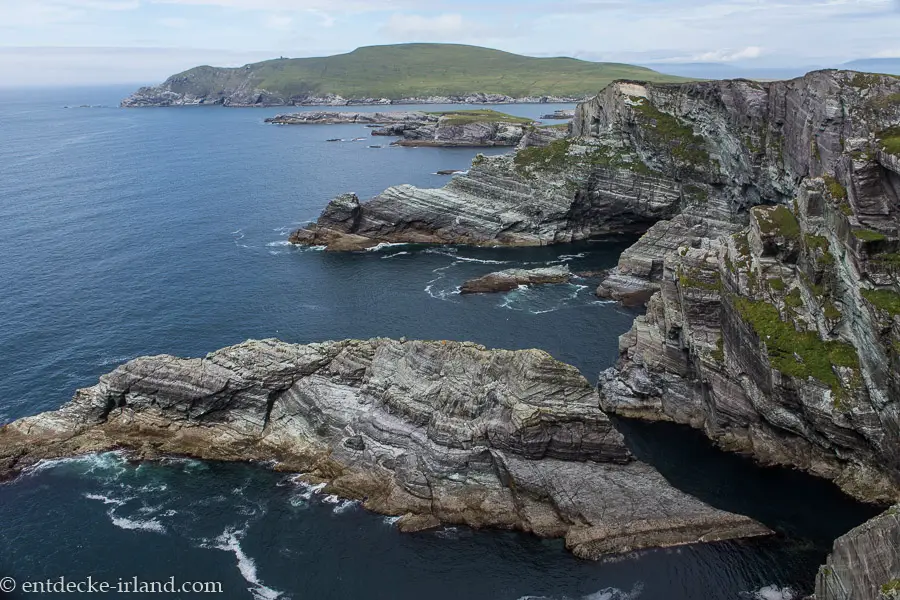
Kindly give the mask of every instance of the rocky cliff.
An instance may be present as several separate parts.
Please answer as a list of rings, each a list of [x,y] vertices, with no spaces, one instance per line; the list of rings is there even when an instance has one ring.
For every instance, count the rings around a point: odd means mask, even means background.
[[[567,546],[579,556],[593,558],[609,552],[767,534],[767,529],[748,518],[715,509],[671,487],[652,467],[634,460],[599,405],[595,388],[572,367],[558,362],[542,351],[492,351],[471,343],[376,340],[294,345],[271,340],[247,342],[194,360],[163,356],[138,358],[102,377],[97,385],[81,390],[60,410],[25,418],[0,428],[0,477],[10,477],[44,459],[122,447],[139,459],[175,454],[218,460],[262,461],[276,469],[301,473],[308,482],[326,483],[328,492],[362,501],[367,508],[388,515],[403,515],[399,525],[407,531],[449,523],[519,529],[543,536],[566,538]]]
[[[820,569],[816,579],[816,600],[895,600],[900,597],[900,524],[900,504],[876,518],[854,529],[835,541],[833,550],[826,563]]]
[[[900,349],[900,285],[895,267],[900,220],[900,171],[892,148],[893,127],[900,123],[900,78],[828,70],[798,80],[764,85],[747,82],[725,82],[672,87],[623,84],[581,108],[574,130],[593,136],[626,122],[626,130],[649,163],[707,191],[703,206],[689,207],[671,223],[659,223],[621,258],[618,272],[659,291],[650,300],[648,311],[620,341],[622,356],[619,366],[603,374],[600,384],[604,409],[645,418],[668,419],[700,427],[726,448],[750,453],[764,462],[796,466],[836,481],[847,492],[870,501],[892,501],[900,497],[900,372],[897,353]],[[652,152],[661,128],[673,129],[676,123],[690,123],[697,150],[687,153],[683,142],[667,155]],[[643,118],[653,119],[653,129],[640,125]],[[748,218],[747,226],[729,233]]]

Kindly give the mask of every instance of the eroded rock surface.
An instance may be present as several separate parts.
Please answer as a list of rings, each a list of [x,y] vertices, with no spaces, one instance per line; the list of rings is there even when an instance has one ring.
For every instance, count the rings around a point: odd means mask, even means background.
[[[560,284],[568,282],[573,275],[566,265],[531,269],[511,269],[490,273],[481,277],[464,282],[460,289],[461,294],[505,292],[512,290],[524,285]]]
[[[265,119],[266,123],[289,125],[338,124],[389,125],[402,127],[407,126],[420,126],[426,123],[434,123],[438,122],[438,116],[424,112],[418,111],[370,112],[313,111],[278,115]]]
[[[412,531],[442,522],[519,529],[543,536],[565,536],[568,548],[580,556],[593,558],[608,552],[766,534],[768,530],[751,519],[717,510],[671,487],[652,467],[634,460],[599,405],[595,389],[574,369],[537,350],[515,351],[489,350],[471,343],[376,340],[294,345],[272,340],[247,342],[194,360],[163,356],[138,358],[102,377],[97,385],[81,390],[60,410],[25,418],[0,428],[0,476],[11,477],[42,459],[123,447],[140,459],[176,454],[219,460],[264,461],[281,470],[301,473],[310,482],[326,482],[330,493],[361,500],[368,509],[402,517],[401,526]]]

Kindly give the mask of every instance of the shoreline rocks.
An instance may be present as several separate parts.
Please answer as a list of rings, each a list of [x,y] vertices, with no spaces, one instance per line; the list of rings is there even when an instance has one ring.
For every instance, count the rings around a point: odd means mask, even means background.
[[[565,537],[568,549],[585,559],[636,549],[769,534],[769,530],[749,518],[717,510],[671,487],[652,467],[635,460],[598,404],[596,390],[572,367],[556,361],[544,352],[489,350],[472,343],[375,340],[296,345],[273,340],[249,341],[193,360],[162,356],[136,358],[101,377],[97,385],[81,390],[61,409],[22,419],[0,428],[0,478],[12,477],[41,460],[121,448],[135,458],[150,460],[173,454],[215,460],[264,462],[276,470],[300,473],[310,483],[326,483],[328,493],[362,501],[368,510],[401,517],[401,528],[414,531],[444,523],[516,529],[547,537]]]
[[[208,95],[200,95],[185,91],[175,91],[178,82],[168,82],[157,86],[143,87],[121,101],[120,106],[124,108],[209,106],[220,106],[240,108],[254,107],[301,106],[374,106],[448,104],[560,104],[581,102],[585,98],[577,97],[549,96],[537,96],[514,98],[506,95],[477,93],[449,96],[412,97],[395,99],[383,98],[348,98],[335,94],[316,95],[312,94],[302,94],[288,99],[261,89],[236,89],[229,93],[220,93]]]
[[[495,272],[464,282],[460,289],[461,294],[497,293],[510,291],[520,286],[568,283],[573,275],[567,266],[552,266],[543,268],[529,269],[511,269]]]
[[[382,126],[389,124],[404,126],[410,126],[438,122],[438,116],[424,112],[414,111],[379,112],[350,112],[328,111],[311,111],[277,115],[264,120],[267,123],[286,125],[356,124]]]

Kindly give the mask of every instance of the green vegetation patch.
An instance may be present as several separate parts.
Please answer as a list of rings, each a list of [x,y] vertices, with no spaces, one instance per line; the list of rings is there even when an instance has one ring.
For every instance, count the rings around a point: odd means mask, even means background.
[[[792,308],[800,308],[803,304],[802,295],[799,288],[793,288],[790,293],[786,296],[784,300],[786,305]]]
[[[842,314],[832,300],[828,299],[825,303],[823,310],[825,318],[831,321],[835,321],[841,318]]]
[[[826,184],[826,186],[831,196],[837,200],[848,200],[848,194],[846,188],[836,179],[832,176],[826,174],[823,178]]]
[[[808,331],[800,332],[796,330],[793,324],[783,321],[776,307],[764,301],[756,301],[738,296],[732,296],[733,304],[744,321],[749,323],[760,338],[766,345],[770,362],[773,367],[786,375],[802,379],[812,377],[830,386],[835,396],[843,396],[843,390],[840,379],[834,371],[835,366],[848,367],[859,370],[858,354],[852,345],[842,342],[821,340],[816,333]]]
[[[900,315],[900,294],[890,290],[876,290],[862,289],[861,292],[864,298],[876,307],[887,312],[893,316]]]
[[[852,231],[854,236],[861,241],[870,242],[874,242],[883,241],[887,239],[885,235],[877,231],[866,229],[853,229]]]
[[[810,234],[805,234],[804,240],[808,248],[812,250],[821,250],[826,251],[830,248],[828,238],[822,236],[818,236]]]
[[[683,124],[675,117],[656,108],[645,98],[632,97],[631,99],[634,110],[641,118],[649,131],[656,137],[659,144],[667,147],[674,158],[695,166],[708,164],[710,160],[704,139],[700,136],[695,134],[691,127]]]
[[[767,280],[770,288],[776,291],[781,292],[785,290],[786,286],[784,280],[781,278],[771,278]]]
[[[532,119],[515,116],[489,109],[474,109],[472,110],[463,110],[434,112],[428,113],[440,116],[444,118],[444,123],[448,125],[463,125],[482,122],[494,122],[516,124],[530,124],[534,122]]]
[[[683,288],[692,288],[710,291],[721,291],[722,287],[721,281],[717,276],[715,282],[711,283],[703,280],[699,278],[699,269],[692,269],[688,271],[679,268],[678,273],[679,282]]]
[[[775,235],[782,236],[786,238],[798,239],[800,235],[800,227],[796,217],[787,207],[779,205],[773,209],[764,207],[755,208],[753,212],[756,217],[761,231],[767,235]]]
[[[198,95],[217,96],[223,90],[235,90],[247,84],[287,98],[309,94],[337,94],[349,98],[399,98],[464,95],[478,92],[500,94],[516,97],[539,96],[563,96],[582,97],[593,96],[615,80],[624,79],[658,82],[678,82],[686,79],[662,74],[647,68],[615,63],[600,63],[567,58],[534,58],[482,47],[454,44],[416,43],[362,47],[346,54],[324,57],[270,60],[237,68],[198,67],[173,76],[170,81],[177,91],[189,91]]]
[[[883,268],[892,269],[896,269],[900,268],[900,253],[886,253],[875,255],[870,260]]]
[[[882,595],[888,598],[892,599],[900,597],[900,579],[894,579],[880,586],[880,590]]]
[[[881,132],[878,136],[885,151],[891,154],[900,155],[900,127],[894,127]]]
[[[710,352],[710,356],[717,362],[722,363],[724,362],[724,340],[721,336],[716,343],[716,348]]]
[[[566,166],[569,156],[569,151],[573,143],[571,139],[560,139],[552,142],[544,147],[529,147],[518,151],[514,157],[514,163],[517,170],[523,173],[530,167],[542,170],[562,170]]]

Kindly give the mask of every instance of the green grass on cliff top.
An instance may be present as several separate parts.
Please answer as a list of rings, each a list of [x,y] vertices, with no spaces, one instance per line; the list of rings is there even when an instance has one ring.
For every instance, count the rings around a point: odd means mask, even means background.
[[[472,110],[462,110],[434,112],[428,113],[446,117],[445,122],[450,125],[461,125],[480,122],[490,122],[520,124],[530,124],[534,122],[534,119],[515,116],[489,109],[476,109]]]
[[[504,94],[515,97],[553,95],[582,97],[595,94],[616,79],[633,79],[654,82],[679,82],[687,79],[662,74],[647,68],[615,63],[597,63],[568,58],[535,58],[474,46],[451,44],[401,44],[363,47],[346,54],[327,57],[271,60],[231,69],[203,66],[175,75],[172,79],[189,77],[189,84],[173,84],[172,90],[213,95],[250,77],[254,86],[285,96],[334,93],[347,97],[399,98],[465,94],[474,92]]]

